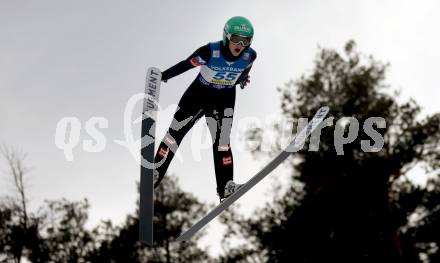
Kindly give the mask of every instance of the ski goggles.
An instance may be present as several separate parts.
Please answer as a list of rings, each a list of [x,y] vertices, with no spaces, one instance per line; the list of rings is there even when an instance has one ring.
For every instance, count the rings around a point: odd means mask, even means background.
[[[250,45],[252,40],[252,37],[246,37],[238,35],[232,34],[228,34],[227,36],[230,42],[231,42],[236,45],[240,45],[244,47],[246,47]]]

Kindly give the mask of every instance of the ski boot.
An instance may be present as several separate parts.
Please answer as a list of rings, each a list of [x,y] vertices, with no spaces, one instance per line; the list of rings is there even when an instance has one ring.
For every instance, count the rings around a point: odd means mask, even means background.
[[[225,187],[223,197],[220,196],[220,203],[221,203],[229,197],[241,187],[244,185],[242,184],[236,184],[231,180],[227,182]]]

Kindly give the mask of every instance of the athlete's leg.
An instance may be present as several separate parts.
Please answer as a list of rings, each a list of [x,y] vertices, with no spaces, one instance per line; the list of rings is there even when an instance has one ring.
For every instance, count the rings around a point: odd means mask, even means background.
[[[158,180],[154,183],[156,188],[164,176],[181,142],[186,134],[203,114],[203,108],[200,102],[200,94],[196,94],[200,90],[196,83],[193,82],[187,90],[186,90],[179,103],[170,126],[165,136],[160,144],[155,156],[155,176],[158,176]]]
[[[205,106],[205,111],[207,123],[212,137],[214,162],[217,186],[217,191],[220,197],[223,198],[224,189],[226,184],[229,180],[233,180],[233,161],[232,150],[230,144],[230,136],[232,127],[235,99],[235,88],[228,90],[219,90],[212,98],[212,103]]]

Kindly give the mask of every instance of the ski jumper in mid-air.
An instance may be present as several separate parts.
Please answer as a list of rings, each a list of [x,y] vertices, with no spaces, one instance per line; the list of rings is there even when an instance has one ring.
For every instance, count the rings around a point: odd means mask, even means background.
[[[221,202],[237,190],[242,185],[233,183],[233,158],[230,143],[230,137],[236,94],[236,85],[240,85],[243,89],[249,81],[249,73],[257,53],[250,47],[254,33],[253,27],[249,20],[243,17],[237,16],[229,19],[225,24],[222,41],[213,42],[199,48],[190,56],[162,73],[162,81],[166,81],[195,67],[201,66],[200,72],[184,93],[179,103],[170,127],[159,146],[155,156],[155,187],[157,187],[164,176],[179,145],[186,134],[201,117],[205,116],[212,139],[217,191]]]

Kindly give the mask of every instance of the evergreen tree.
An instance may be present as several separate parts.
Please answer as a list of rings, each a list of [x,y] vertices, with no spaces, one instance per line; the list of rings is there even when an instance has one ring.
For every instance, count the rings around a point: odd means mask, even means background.
[[[415,242],[401,242],[409,235],[402,232],[409,225],[408,217],[418,205],[409,206],[399,203],[398,197],[401,193],[401,180],[415,164],[423,163],[431,170],[439,167],[440,125],[440,114],[419,118],[420,108],[413,100],[400,105],[396,100],[396,94],[390,93],[384,79],[388,65],[359,53],[354,42],[350,41],[345,45],[344,55],[330,49],[319,49],[312,73],[279,88],[281,95],[281,110],[287,119],[296,119],[313,115],[319,107],[326,105],[330,107],[330,127],[323,128],[318,151],[303,150],[292,155],[289,165],[293,167],[289,185],[284,194],[276,198],[252,218],[245,219],[231,212],[221,218],[228,227],[228,236],[240,236],[249,241],[247,245],[229,252],[221,259],[225,262],[246,261],[252,258],[269,262],[400,262],[406,258],[406,250],[414,249]],[[428,252],[428,245],[438,247],[438,238],[431,234],[438,225],[438,199],[431,192],[422,195],[431,201],[425,202],[425,209],[433,212],[424,220],[434,220],[424,232],[426,239],[421,238],[421,232],[410,234],[424,244],[417,250]],[[384,138],[384,146],[377,152],[363,151],[362,141],[373,144],[371,137],[364,132],[363,125],[369,117],[383,117],[387,127],[375,124],[373,128]],[[338,148],[334,133],[342,133],[348,137],[349,126],[355,124],[340,120],[345,117],[355,117],[359,124],[359,133],[355,140]],[[261,138],[261,130],[255,129],[250,134],[250,140]],[[273,128],[282,138],[283,132],[278,125]],[[255,154],[261,155],[261,149],[257,147]],[[416,229],[421,231],[420,224]],[[406,208],[403,213],[402,206]]]

